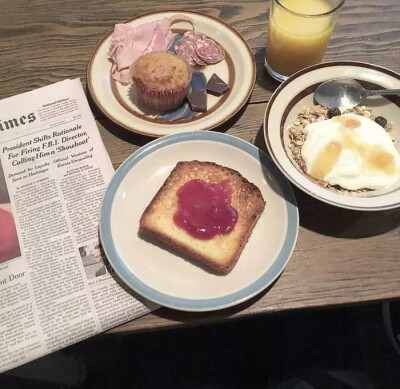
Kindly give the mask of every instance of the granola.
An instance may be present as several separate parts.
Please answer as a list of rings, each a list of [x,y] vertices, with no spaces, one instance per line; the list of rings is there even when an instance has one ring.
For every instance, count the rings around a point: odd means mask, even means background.
[[[301,150],[307,136],[304,130],[307,125],[314,122],[322,121],[328,119],[328,108],[320,105],[316,105],[314,106],[306,106],[302,108],[294,122],[288,127],[289,139],[289,143],[288,145],[291,155],[297,166],[303,173],[306,173],[306,166],[301,154]],[[363,105],[348,109],[340,108],[341,114],[351,113],[367,117],[374,121],[376,116],[373,114],[371,109]],[[370,191],[370,189],[348,190],[338,186],[333,186],[322,180],[317,180],[317,183],[325,188],[341,194],[355,194]],[[393,122],[387,122],[385,129],[388,133],[392,130]]]

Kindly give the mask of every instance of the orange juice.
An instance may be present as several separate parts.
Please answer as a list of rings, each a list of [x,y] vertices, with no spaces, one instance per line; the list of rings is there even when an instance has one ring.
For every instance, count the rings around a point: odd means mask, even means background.
[[[285,76],[288,76],[307,66],[321,62],[334,28],[336,17],[338,12],[330,12],[336,9],[330,0],[273,0],[270,12],[268,31],[267,54],[267,61],[268,65],[273,71]]]

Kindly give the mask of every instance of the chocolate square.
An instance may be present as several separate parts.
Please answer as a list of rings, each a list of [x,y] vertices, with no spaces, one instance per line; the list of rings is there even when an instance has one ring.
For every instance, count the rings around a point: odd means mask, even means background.
[[[206,85],[206,90],[210,93],[217,96],[222,96],[220,95],[224,94],[230,90],[230,87],[219,77],[214,73],[208,81]]]
[[[205,89],[200,89],[202,90],[194,90],[189,94],[187,95],[187,99],[190,107],[192,111],[197,112],[206,112],[207,108],[207,94]]]

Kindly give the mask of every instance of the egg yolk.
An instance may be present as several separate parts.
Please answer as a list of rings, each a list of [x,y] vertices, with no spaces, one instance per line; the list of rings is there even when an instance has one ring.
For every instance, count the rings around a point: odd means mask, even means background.
[[[393,175],[396,174],[396,168],[394,156],[390,154],[383,150],[380,147],[372,151],[368,157],[367,161],[367,165],[369,170],[380,170],[385,172],[389,175]]]
[[[340,122],[342,126],[342,128],[352,129],[357,128],[361,126],[361,122],[356,118],[343,116],[337,116],[333,118],[333,121]]]
[[[334,142],[330,142],[323,151],[319,153],[312,166],[309,174],[313,177],[317,179],[323,179],[332,169],[336,163],[339,158],[340,154],[342,150],[342,146],[338,143]]]

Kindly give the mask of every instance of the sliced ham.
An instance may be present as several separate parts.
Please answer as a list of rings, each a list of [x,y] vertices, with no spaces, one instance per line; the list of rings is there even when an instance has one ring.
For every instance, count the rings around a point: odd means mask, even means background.
[[[172,32],[170,28],[170,25],[167,19],[162,19],[157,25],[155,29],[150,42],[144,52],[161,51],[167,51],[171,43],[172,37]]]

